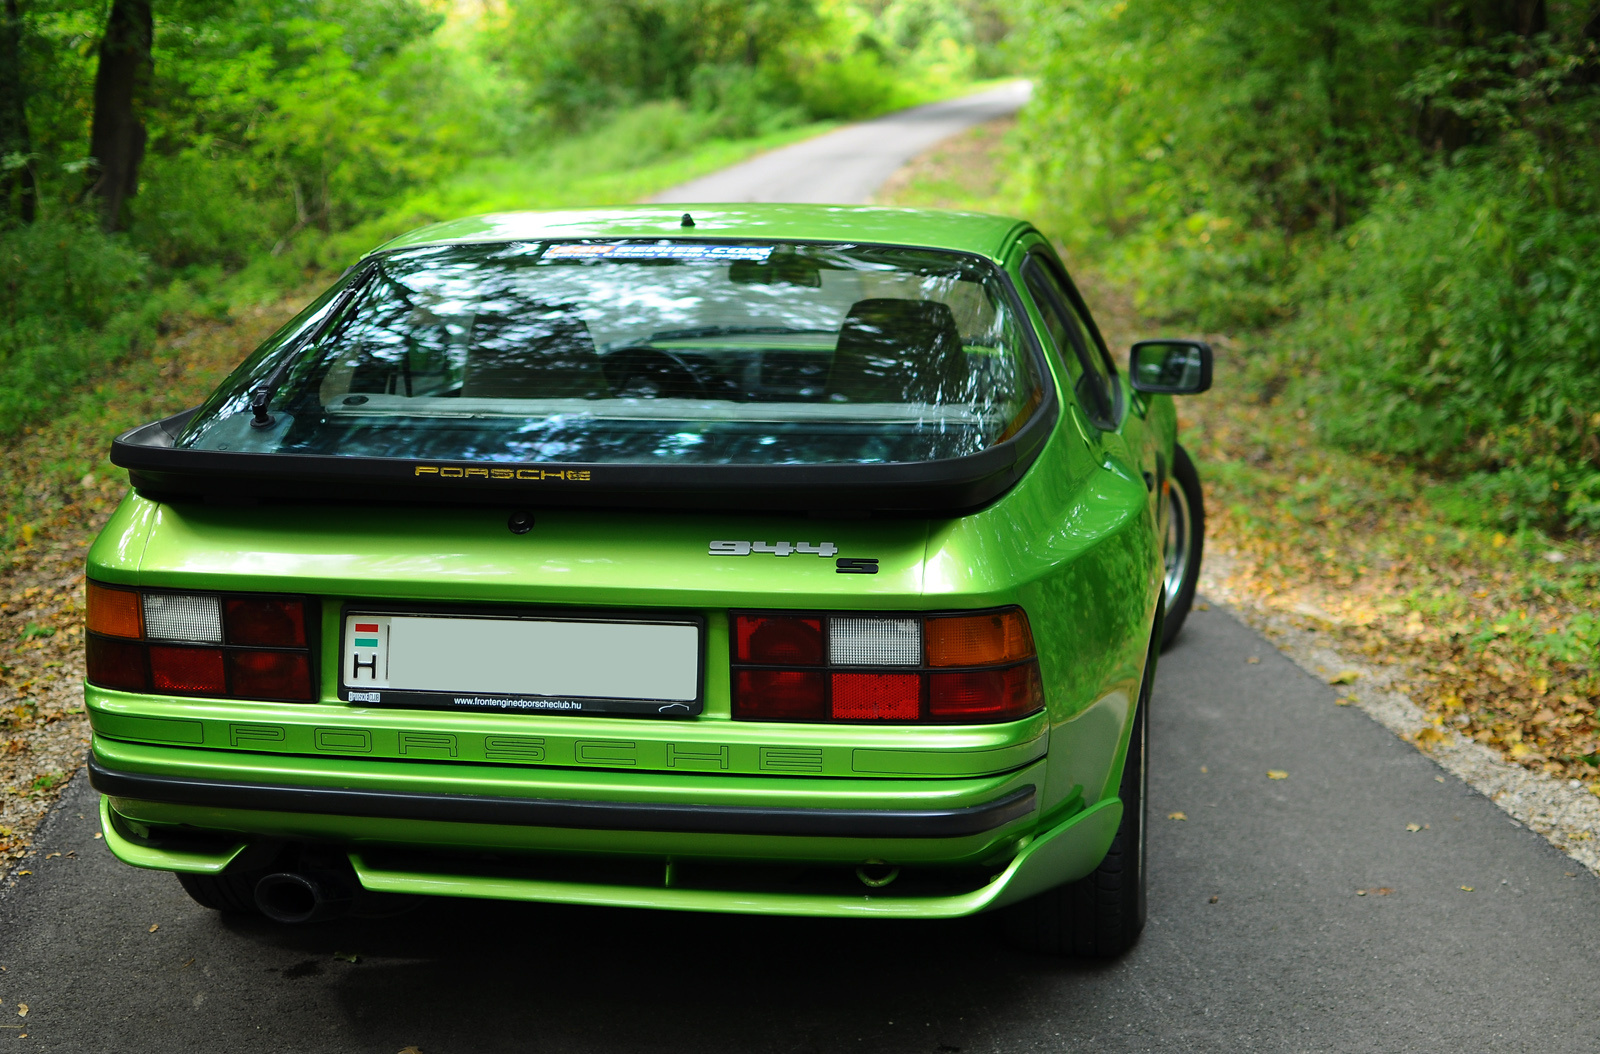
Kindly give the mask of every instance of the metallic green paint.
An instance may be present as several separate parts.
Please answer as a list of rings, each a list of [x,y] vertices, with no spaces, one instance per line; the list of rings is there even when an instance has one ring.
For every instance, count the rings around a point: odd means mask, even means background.
[[[203,849],[164,847],[156,847],[124,834],[123,827],[130,822],[113,811],[110,798],[101,796],[99,811],[103,839],[116,857],[129,865],[143,868],[195,874],[220,874],[248,847],[245,841]]]
[[[1157,478],[1170,466],[1176,429],[1171,397],[1128,394],[1118,429],[1098,431],[1076,407],[1066,366],[1047,355],[1064,408],[1046,447],[1022,481],[986,508],[958,519],[828,518],[536,508],[533,530],[511,535],[503,507],[164,504],[135,494],[123,502],[89,553],[89,576],[112,584],[305,594],[321,599],[321,696],[307,705],[86,691],[96,757],[118,770],[250,782],[599,800],[886,808],[977,804],[1029,783],[1038,787],[1037,813],[979,837],[894,840],[526,828],[198,808],[116,799],[116,814],[152,826],[186,824],[227,841],[280,837],[324,841],[352,851],[368,889],[725,911],[937,917],[985,910],[1090,872],[1109,846],[1122,807],[1115,797],[1159,599],[1165,525]],[[687,610],[707,618],[704,714],[684,720],[389,710],[342,703],[335,694],[341,604],[371,601]],[[1012,604],[1025,608],[1038,647],[1047,711],[1021,721],[983,726],[816,725],[733,721],[729,713],[728,610],[919,611],[971,609]],[[976,892],[944,898],[739,895],[680,889],[592,886],[375,869],[373,850],[418,847],[685,859],[996,866],[1005,873]],[[682,237],[681,211],[695,214],[694,239],[767,238],[893,242],[977,252],[1016,272],[1029,246],[1049,251],[1037,233],[1015,219],[911,210],[754,205],[619,209],[473,218],[422,229],[386,246],[510,238]],[[832,540],[842,557],[877,557],[879,575],[841,575],[819,557],[708,557],[711,538]],[[201,862],[109,833],[117,856],[143,866],[195,871]],[[726,768],[684,773],[667,766],[667,743],[726,746]],[[422,736],[450,736],[452,755],[408,751]],[[581,742],[631,743],[626,750],[584,751]]]

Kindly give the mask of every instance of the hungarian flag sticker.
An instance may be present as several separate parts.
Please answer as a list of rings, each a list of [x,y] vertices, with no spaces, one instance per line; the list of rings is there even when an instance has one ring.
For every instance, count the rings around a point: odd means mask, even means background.
[[[342,662],[342,682],[352,689],[371,687],[379,688],[388,686],[388,648],[390,629],[390,616],[362,615],[346,616]]]

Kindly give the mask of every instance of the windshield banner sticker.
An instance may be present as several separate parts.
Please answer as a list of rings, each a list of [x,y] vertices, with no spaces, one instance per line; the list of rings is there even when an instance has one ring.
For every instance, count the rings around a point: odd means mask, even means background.
[[[713,244],[557,244],[549,247],[542,259],[662,259],[766,262],[774,250],[772,246]]]

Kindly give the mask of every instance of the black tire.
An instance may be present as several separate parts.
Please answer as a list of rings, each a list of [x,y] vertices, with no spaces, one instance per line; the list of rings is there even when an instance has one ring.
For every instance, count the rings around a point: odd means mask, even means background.
[[[246,914],[259,914],[254,897],[255,882],[261,876],[254,872],[240,872],[209,875],[184,873],[177,874],[178,881],[188,895],[200,906],[225,913]]]
[[[1152,647],[1148,660],[1119,791],[1124,808],[1122,819],[1109,851],[1095,871],[1082,879],[1059,886],[1003,910],[1001,921],[1007,942],[1024,950],[1085,958],[1115,958],[1131,948],[1144,928],[1147,908],[1145,873],[1147,777],[1147,712],[1157,653]]]
[[[1202,486],[1197,471],[1190,457],[1181,445],[1175,445],[1171,479],[1169,529],[1164,545],[1165,563],[1163,587],[1166,610],[1161,646],[1164,651],[1175,641],[1194,602],[1203,554],[1205,529],[1205,515]]]

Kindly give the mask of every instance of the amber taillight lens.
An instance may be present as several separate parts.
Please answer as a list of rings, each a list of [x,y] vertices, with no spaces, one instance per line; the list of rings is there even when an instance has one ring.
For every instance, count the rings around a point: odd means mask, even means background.
[[[1025,614],[1017,607],[986,611],[928,615],[771,612],[731,613],[733,716],[742,720],[865,722],[980,723],[1016,720],[1045,706],[1033,639]]]
[[[928,665],[935,667],[963,667],[993,665],[1020,661],[1035,656],[1034,645],[1027,622],[1019,608],[974,615],[929,617],[924,625]]]
[[[141,598],[137,591],[112,587],[89,580],[86,590],[86,621],[89,632],[112,637],[135,639],[142,637]]]
[[[315,699],[315,671],[310,648],[312,607],[306,598],[120,588],[91,581],[87,587],[87,681],[93,685],[119,690],[251,699],[308,702]]]

